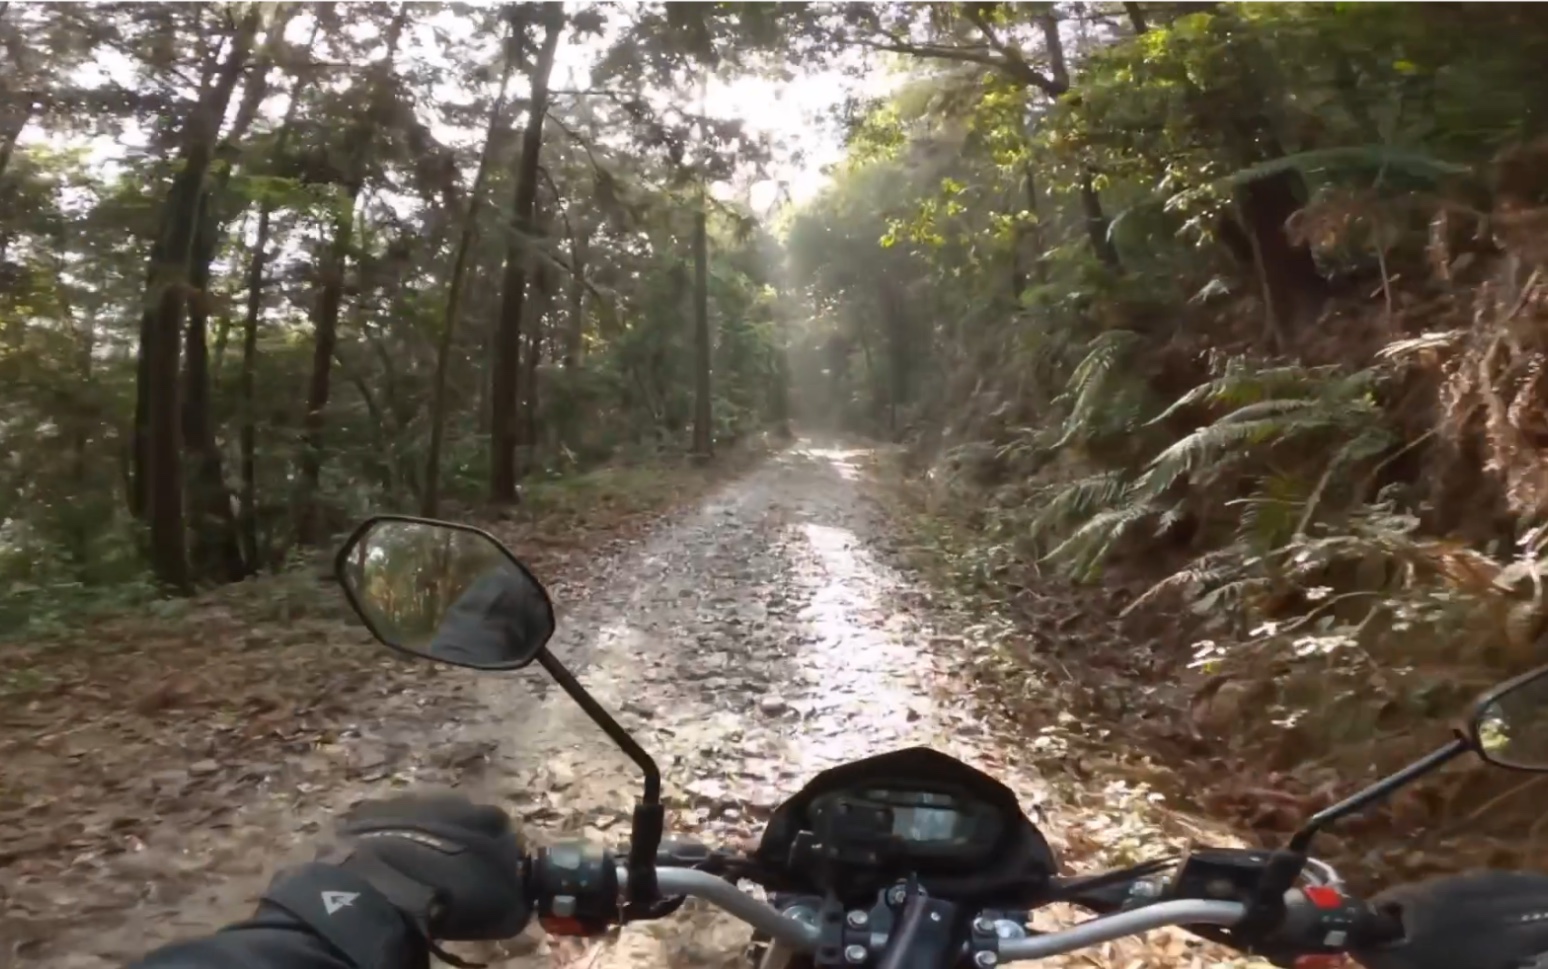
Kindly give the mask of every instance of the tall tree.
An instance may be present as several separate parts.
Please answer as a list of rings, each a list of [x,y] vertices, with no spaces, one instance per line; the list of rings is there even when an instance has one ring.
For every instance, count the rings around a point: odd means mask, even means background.
[[[568,307],[563,347],[563,365],[567,370],[581,365],[584,348],[586,321],[586,293],[591,229],[588,221],[583,215],[572,228],[570,252],[570,265],[571,277],[568,290]]]
[[[245,297],[238,385],[238,436],[239,470],[238,527],[246,560],[255,569],[260,566],[263,556],[258,527],[257,462],[258,407],[256,381],[259,327],[270,254],[271,228],[279,200],[275,191],[261,193],[254,240],[244,278]],[[288,104],[272,143],[270,158],[262,170],[271,177],[275,169],[274,159],[286,156],[305,91],[317,74],[312,54],[322,29],[322,20],[314,20],[309,40],[297,54],[299,61],[293,72]]]
[[[392,122],[396,100],[393,87],[395,58],[410,13],[410,3],[400,3],[382,39],[386,51],[363,80],[365,104],[356,123],[346,131],[341,191],[336,207],[332,238],[323,262],[321,286],[315,309],[313,361],[303,425],[298,502],[296,517],[298,543],[313,546],[323,539],[319,487],[324,454],[323,436],[331,387],[331,373],[338,336],[338,325],[356,220],[356,209],[367,178],[367,168],[375,144]]]
[[[706,217],[702,202],[694,214],[693,241],[694,276],[693,291],[693,313],[695,394],[693,433],[693,449],[695,454],[706,460],[713,455],[713,427],[711,371],[712,367],[712,346],[708,315],[708,251]]]
[[[162,226],[155,246],[140,339],[139,393],[140,417],[136,424],[139,492],[149,524],[151,565],[158,579],[173,589],[186,590],[190,586],[185,540],[179,399],[179,350],[192,287],[190,278],[193,243],[198,230],[205,177],[213,157],[222,120],[248,59],[261,24],[260,8],[252,6],[235,28],[226,57],[213,74],[186,120],[177,169],[163,211]]]
[[[453,261],[437,350],[430,409],[430,432],[421,509],[423,515],[433,517],[437,514],[440,492],[440,464],[445,435],[447,382],[452,346],[459,318],[472,250],[478,234],[478,217],[486,186],[493,167],[494,147],[503,123],[509,82],[520,59],[521,34],[519,17],[509,12],[507,19],[510,32],[507,37],[501,79],[497,95],[491,107],[483,145],[469,197],[468,205]]]
[[[222,453],[217,441],[211,409],[211,383],[207,337],[213,260],[237,204],[230,190],[232,174],[239,161],[243,143],[268,93],[269,76],[286,27],[297,10],[294,4],[280,4],[269,25],[266,42],[247,75],[239,108],[217,151],[218,170],[208,179],[200,206],[200,219],[191,254],[190,280],[194,290],[186,325],[182,431],[193,473],[189,476],[193,542],[192,562],[201,577],[231,582],[247,574],[250,566],[243,553],[239,529],[224,478]]]
[[[490,467],[490,500],[499,503],[516,502],[520,352],[525,294],[534,228],[533,221],[543,137],[543,126],[549,105],[549,83],[560,38],[565,25],[564,5],[557,2],[544,2],[536,20],[544,33],[528,76],[530,90],[528,116],[514,173],[515,196],[511,216],[512,231],[505,258],[500,312],[496,329],[491,382]]]

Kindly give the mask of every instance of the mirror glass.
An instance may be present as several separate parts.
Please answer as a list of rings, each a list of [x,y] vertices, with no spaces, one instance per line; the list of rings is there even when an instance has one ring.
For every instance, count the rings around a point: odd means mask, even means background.
[[[1487,760],[1498,765],[1523,770],[1548,771],[1548,668],[1533,676],[1488,695],[1481,701],[1472,718],[1472,732],[1480,754]]]
[[[498,542],[478,531],[446,523],[381,519],[372,522],[341,551],[338,561],[339,578],[357,612],[378,639],[399,650],[451,664],[480,669],[512,669],[528,664],[542,650],[554,631],[554,613],[544,588]]]

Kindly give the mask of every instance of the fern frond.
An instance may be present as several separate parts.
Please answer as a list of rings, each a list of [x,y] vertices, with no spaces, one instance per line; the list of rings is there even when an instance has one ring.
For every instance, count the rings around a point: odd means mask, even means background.
[[[1443,331],[1428,332],[1415,337],[1395,341],[1388,344],[1377,352],[1376,356],[1380,359],[1398,359],[1428,351],[1453,350],[1465,337],[1468,331],[1462,330]]]
[[[1378,423],[1370,422],[1364,424],[1355,436],[1342,445],[1325,467],[1315,488],[1305,502],[1296,531],[1297,535],[1305,534],[1329,486],[1346,470],[1385,452],[1398,442],[1399,437]]]
[[[1218,470],[1226,464],[1225,458],[1243,456],[1250,447],[1274,438],[1283,427],[1283,422],[1271,419],[1234,422],[1220,422],[1198,429],[1165,449],[1150,462],[1144,474],[1136,481],[1133,492],[1141,500],[1147,502],[1161,496],[1185,475],[1190,475],[1209,465]]]
[[[1045,556],[1043,562],[1062,563],[1064,571],[1073,578],[1083,580],[1091,578],[1096,568],[1115,544],[1125,536],[1130,529],[1153,514],[1153,510],[1146,505],[1135,503],[1112,508],[1095,515]]]
[[[1093,513],[1112,508],[1128,490],[1128,481],[1121,471],[1111,471],[1068,482],[1043,492],[1039,497],[1052,496],[1044,501],[1043,506],[1027,526],[1033,538],[1045,532],[1060,530],[1073,521],[1090,517]]]
[[[1237,529],[1237,541],[1245,547],[1263,551],[1276,549],[1294,538],[1313,484],[1298,475],[1278,474],[1266,477],[1259,484],[1258,495],[1229,503],[1243,508]]]
[[[1265,161],[1240,170],[1219,182],[1223,186],[1232,187],[1271,177],[1286,171],[1314,172],[1337,168],[1347,169],[1356,168],[1372,171],[1381,170],[1436,180],[1451,176],[1470,174],[1473,170],[1467,166],[1446,161],[1432,156],[1387,145],[1364,145],[1311,150]]]
[[[1271,399],[1288,398],[1308,398],[1322,395],[1325,391],[1325,385],[1339,370],[1337,366],[1309,367],[1294,365],[1255,369],[1239,358],[1230,362],[1221,376],[1196,387],[1180,397],[1149,423],[1160,423],[1188,408],[1203,403],[1236,407]]]
[[[1106,393],[1109,382],[1117,366],[1140,340],[1139,334],[1128,330],[1109,330],[1095,337],[1087,346],[1087,354],[1074,369],[1068,382],[1063,398],[1071,401],[1070,411],[1065,423],[1064,434],[1056,446],[1062,446],[1082,436],[1092,423],[1095,416],[1112,395]]]
[[[1191,608],[1197,615],[1238,608],[1247,597],[1269,587],[1270,581],[1266,575],[1252,575],[1243,578],[1221,584],[1197,599]]]
[[[1239,556],[1235,547],[1206,552],[1188,566],[1155,583],[1121,611],[1120,616],[1126,616],[1169,594],[1186,594],[1196,598],[1212,587],[1240,571]]]

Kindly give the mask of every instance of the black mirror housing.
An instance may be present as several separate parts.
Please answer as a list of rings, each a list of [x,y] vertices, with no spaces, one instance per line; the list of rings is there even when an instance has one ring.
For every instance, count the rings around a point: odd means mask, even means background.
[[[1532,772],[1548,772],[1548,666],[1543,666],[1500,684],[1479,699],[1467,724],[1467,734],[1475,752],[1488,763],[1509,769]]]
[[[555,630],[554,608],[543,584],[493,535],[471,526],[408,516],[378,515],[364,521],[349,537],[335,558],[335,573],[351,606],[379,642],[402,654],[480,670],[514,670],[528,665],[542,653]]]

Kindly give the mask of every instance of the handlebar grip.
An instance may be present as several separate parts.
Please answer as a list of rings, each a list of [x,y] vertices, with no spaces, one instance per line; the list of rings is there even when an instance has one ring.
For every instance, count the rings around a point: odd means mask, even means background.
[[[1379,947],[1402,941],[1406,936],[1406,928],[1399,913],[1375,908],[1367,904],[1364,913],[1358,918],[1355,926],[1351,933],[1351,948]]]

